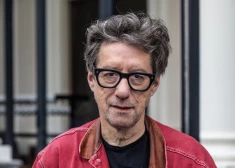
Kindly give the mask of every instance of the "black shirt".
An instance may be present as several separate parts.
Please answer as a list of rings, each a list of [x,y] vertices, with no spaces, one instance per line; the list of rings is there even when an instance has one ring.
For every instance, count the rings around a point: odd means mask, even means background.
[[[103,141],[104,146],[106,151],[109,163],[111,168],[147,168],[149,165],[150,148],[149,135],[147,131],[145,131],[145,133],[136,141],[128,145],[123,147],[119,147],[110,145],[104,140]]]

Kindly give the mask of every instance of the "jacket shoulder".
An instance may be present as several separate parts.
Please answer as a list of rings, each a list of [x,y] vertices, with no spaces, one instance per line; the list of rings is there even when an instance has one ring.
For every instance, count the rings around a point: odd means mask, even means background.
[[[78,151],[79,145],[83,137],[89,128],[96,120],[92,121],[87,123],[79,127],[73,128],[59,135],[52,140],[43,150],[39,152],[33,166],[33,168],[45,167],[45,165],[53,167],[58,167],[59,160],[61,160],[61,158],[64,158],[70,154],[76,153],[73,151]],[[54,159],[49,159],[49,158],[53,158]]]
[[[64,142],[64,140],[67,140],[74,137],[74,138],[78,138],[79,139],[83,137],[86,132],[89,128],[96,120],[92,120],[94,121],[91,121],[81,126],[73,128],[70,129],[65,132],[62,133],[53,139],[49,144],[49,145],[55,142],[56,143],[60,143],[60,141]]]
[[[168,158],[168,161],[171,160],[185,161],[189,163],[191,162],[195,164],[196,163],[199,167],[214,168],[216,167],[212,158],[208,152],[197,140],[190,136],[186,134],[169,127],[158,122],[156,122],[156,123],[160,129],[165,140],[166,146],[166,150]]]

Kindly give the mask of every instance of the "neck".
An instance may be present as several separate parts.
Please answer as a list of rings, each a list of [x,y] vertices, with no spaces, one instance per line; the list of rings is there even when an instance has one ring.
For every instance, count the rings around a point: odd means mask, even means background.
[[[145,130],[145,125],[143,120],[143,123],[137,123],[134,127],[122,129],[118,128],[115,128],[109,125],[104,124],[103,125],[101,121],[101,130],[103,139],[109,144],[115,146],[121,146],[119,147],[125,146],[134,142],[137,140],[144,134]]]

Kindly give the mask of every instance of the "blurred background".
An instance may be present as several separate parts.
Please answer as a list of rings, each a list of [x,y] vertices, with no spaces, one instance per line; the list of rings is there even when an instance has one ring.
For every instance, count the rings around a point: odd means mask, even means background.
[[[162,123],[184,132],[192,136],[202,143],[211,154],[219,168],[230,168],[235,167],[235,87],[235,68],[234,64],[235,60],[234,52],[235,40],[235,0],[125,0],[0,0],[0,168],[11,167],[31,167],[37,153],[49,143],[54,137],[70,128],[79,126],[98,117],[98,111],[91,92],[87,84],[85,64],[83,58],[86,28],[97,19],[103,19],[115,14],[144,11],[154,18],[160,18],[164,20],[169,30],[173,51],[169,58],[169,65],[161,81],[158,91],[152,98],[146,113]]]

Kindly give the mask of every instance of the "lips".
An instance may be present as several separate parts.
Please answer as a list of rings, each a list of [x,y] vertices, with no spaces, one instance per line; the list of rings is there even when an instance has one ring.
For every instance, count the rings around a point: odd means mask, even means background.
[[[116,105],[112,105],[112,107],[121,111],[129,110],[133,108],[132,106],[122,106]]]

